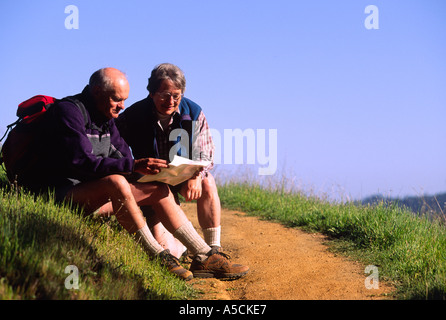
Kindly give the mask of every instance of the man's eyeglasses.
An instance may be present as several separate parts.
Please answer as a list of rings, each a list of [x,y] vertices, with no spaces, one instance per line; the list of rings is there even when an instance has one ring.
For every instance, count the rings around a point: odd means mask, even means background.
[[[174,101],[177,102],[182,98],[184,94],[172,94],[168,92],[161,93],[157,92],[157,93],[162,101],[169,100],[170,100],[172,97]]]

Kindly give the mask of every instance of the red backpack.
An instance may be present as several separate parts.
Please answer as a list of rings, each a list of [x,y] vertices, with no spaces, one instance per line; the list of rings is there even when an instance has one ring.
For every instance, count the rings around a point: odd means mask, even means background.
[[[60,100],[53,97],[42,95],[37,95],[19,104],[16,114],[18,116],[18,120],[8,126],[5,134],[0,140],[0,142],[8,135],[1,149],[0,166],[3,162],[7,174],[8,180],[12,183],[20,183],[32,170],[36,170],[36,164],[39,158],[40,144],[44,138],[43,133],[46,111]],[[86,110],[82,103],[78,101],[69,99],[81,109],[85,119],[87,119]]]

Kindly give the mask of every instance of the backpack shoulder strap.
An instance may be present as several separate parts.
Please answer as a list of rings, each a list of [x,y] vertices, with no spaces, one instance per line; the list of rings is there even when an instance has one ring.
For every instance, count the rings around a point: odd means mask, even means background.
[[[66,97],[60,100],[59,101],[59,102],[66,101],[70,102],[74,104],[78,107],[82,114],[84,118],[84,123],[86,128],[90,128],[91,126],[91,121],[85,106],[81,101],[74,96],[70,96],[72,97]]]

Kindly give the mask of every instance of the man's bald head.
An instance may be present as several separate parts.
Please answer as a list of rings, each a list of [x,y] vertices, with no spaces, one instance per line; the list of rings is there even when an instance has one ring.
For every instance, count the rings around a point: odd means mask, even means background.
[[[98,70],[91,75],[89,82],[90,92],[92,93],[97,90],[104,92],[110,91],[113,88],[114,82],[119,82],[124,85],[128,82],[125,74],[121,71],[114,68],[109,67],[103,68]]]
[[[102,68],[93,73],[90,79],[89,84],[90,92],[95,100],[96,106],[101,113],[103,113],[109,119],[117,117],[120,111],[124,109],[124,101],[128,98],[129,92],[129,83],[124,73],[117,69],[113,68]]]

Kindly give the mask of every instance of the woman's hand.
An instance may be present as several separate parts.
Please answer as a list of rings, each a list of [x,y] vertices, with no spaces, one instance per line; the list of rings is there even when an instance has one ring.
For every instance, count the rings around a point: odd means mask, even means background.
[[[200,174],[197,174],[192,178],[187,181],[183,187],[182,190],[181,194],[182,194],[186,201],[196,200],[200,198],[201,198],[202,192],[202,178]]]

